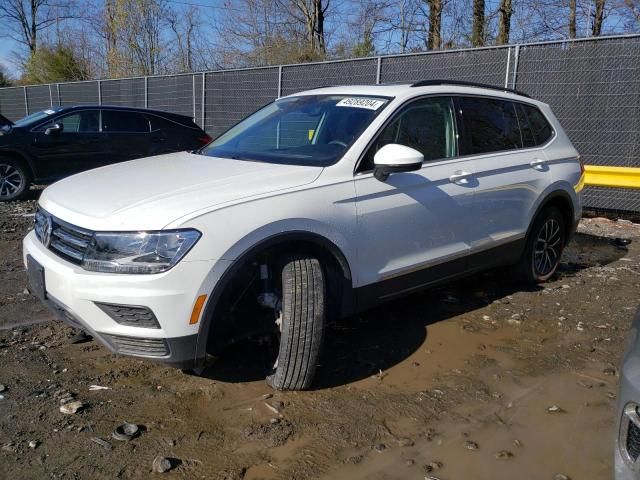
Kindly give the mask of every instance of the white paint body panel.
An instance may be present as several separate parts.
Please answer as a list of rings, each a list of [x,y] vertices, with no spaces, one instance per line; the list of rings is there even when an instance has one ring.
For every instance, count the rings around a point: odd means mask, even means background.
[[[325,168],[281,165],[207,157],[188,153],[177,153],[117,164],[72,176],[45,189],[39,204],[51,214],[73,225],[96,231],[132,231],[195,227],[203,236],[182,261],[166,273],[155,275],[126,275],[93,273],[71,264],[44,248],[31,232],[24,240],[24,255],[31,255],[45,268],[48,290],[56,299],[98,332],[130,336],[156,336],[177,337],[197,334],[198,326],[187,323],[197,295],[210,294],[225,271],[254,245],[279,233],[300,231],[316,233],[330,241],[342,252],[351,270],[353,288],[363,287],[414,270],[487,248],[524,235],[538,206],[549,193],[563,189],[573,201],[576,219],[581,213],[579,198],[574,191],[581,174],[575,150],[546,105],[508,93],[469,87],[443,86],[413,88],[406,86],[394,86],[325,88],[315,93],[373,95],[394,97],[336,164]],[[527,102],[540,106],[557,131],[553,141],[543,148],[425,163],[420,171],[392,174],[385,183],[376,180],[371,173],[354,174],[359,157],[387,119],[409,99],[430,94],[443,95],[476,94]],[[119,325],[97,308],[93,301],[149,306],[156,314],[162,328],[155,331]],[[468,184],[457,184],[448,178],[457,171],[471,172]],[[528,165],[533,158],[546,159],[549,169],[538,171]]]

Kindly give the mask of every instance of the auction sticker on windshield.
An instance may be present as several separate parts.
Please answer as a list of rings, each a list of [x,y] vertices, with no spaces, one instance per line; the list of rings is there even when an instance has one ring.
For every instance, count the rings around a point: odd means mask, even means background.
[[[373,110],[377,110],[387,102],[384,100],[376,99],[372,98],[354,97],[350,97],[340,100],[335,106],[344,107],[351,107],[368,109]]]

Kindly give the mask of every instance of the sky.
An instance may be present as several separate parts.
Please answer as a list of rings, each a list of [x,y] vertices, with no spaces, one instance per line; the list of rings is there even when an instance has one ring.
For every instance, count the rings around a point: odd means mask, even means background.
[[[183,11],[193,6],[198,6],[209,21],[215,20],[216,16],[224,15],[225,4],[233,4],[233,0],[165,0],[171,8],[178,12]],[[26,47],[0,33],[0,63],[8,74],[14,78],[20,75],[20,69],[15,59],[17,50],[24,52]],[[347,19],[352,18],[355,13],[354,4],[357,0],[332,0],[332,9],[334,13],[327,21],[327,29],[332,30],[333,22],[343,22]],[[620,33],[617,28],[621,20],[613,15],[605,19],[605,32],[610,33]],[[513,18],[512,23],[512,37],[514,42],[522,40],[518,37],[518,18]],[[500,0],[486,0],[486,7],[487,13],[496,11]],[[77,0],[81,6],[85,3],[100,4],[104,0],[92,0],[91,2],[83,0]],[[578,4],[583,6],[591,5],[590,0],[579,0]],[[520,8],[528,2],[514,2],[515,9]],[[460,0],[460,6],[470,4],[472,0]],[[4,29],[0,23],[0,32]]]

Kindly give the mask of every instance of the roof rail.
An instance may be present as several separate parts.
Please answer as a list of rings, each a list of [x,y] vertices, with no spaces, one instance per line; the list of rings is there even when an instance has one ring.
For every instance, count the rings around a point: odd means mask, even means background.
[[[423,80],[412,84],[411,87],[435,86],[442,85],[452,85],[474,87],[482,88],[513,93],[522,96],[530,98],[531,96],[518,90],[486,84],[474,82],[454,80],[449,80],[436,79],[432,80]]]

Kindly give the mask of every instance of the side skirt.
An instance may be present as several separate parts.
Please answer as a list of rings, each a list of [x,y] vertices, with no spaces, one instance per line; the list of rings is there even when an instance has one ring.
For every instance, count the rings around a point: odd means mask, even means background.
[[[357,288],[353,292],[356,298],[358,312],[363,311],[390,300],[414,293],[418,291],[444,284],[463,277],[489,269],[516,263],[524,251],[525,237],[509,243],[475,253],[440,264],[391,279]]]

